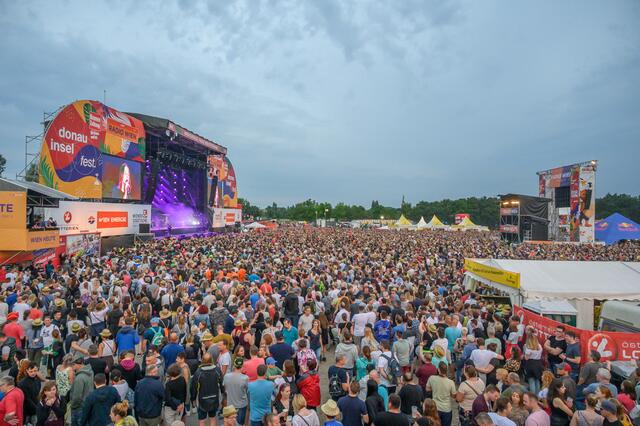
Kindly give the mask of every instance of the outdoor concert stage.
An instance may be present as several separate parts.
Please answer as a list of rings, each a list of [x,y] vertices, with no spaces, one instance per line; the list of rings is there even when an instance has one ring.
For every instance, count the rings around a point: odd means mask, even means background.
[[[58,223],[61,236],[96,234],[105,244],[105,238],[118,238],[117,244],[126,244],[120,240],[143,234],[147,238],[152,236],[181,235],[235,229],[241,221],[242,214],[238,199],[235,171],[227,155],[227,148],[167,119],[136,113],[125,113],[93,100],[81,100],[69,104],[59,109],[45,125],[38,166],[40,184],[58,190],[62,194],[56,206],[34,206],[29,212],[31,218],[50,217]]]

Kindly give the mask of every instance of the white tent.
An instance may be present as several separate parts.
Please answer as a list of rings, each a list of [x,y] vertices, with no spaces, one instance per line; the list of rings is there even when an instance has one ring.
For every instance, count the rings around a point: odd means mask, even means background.
[[[252,223],[245,226],[246,229],[261,229],[266,228],[266,226],[258,222],[252,222]]]
[[[419,222],[417,223],[416,227],[419,229],[427,228],[427,224],[423,217],[421,217]]]
[[[510,295],[512,303],[522,306],[523,302],[531,299],[542,300],[568,300],[578,311],[578,327],[589,329],[593,328],[593,300],[640,300],[640,262],[561,261],[494,259],[465,259],[465,286],[473,286],[473,281],[480,282],[500,290]]]
[[[442,223],[440,219],[434,214],[431,219],[426,225],[426,228],[433,229],[449,229],[449,226]]]

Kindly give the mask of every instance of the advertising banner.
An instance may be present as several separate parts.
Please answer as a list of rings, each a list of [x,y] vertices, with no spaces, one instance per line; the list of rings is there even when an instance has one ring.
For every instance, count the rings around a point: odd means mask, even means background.
[[[579,215],[579,181],[580,171],[578,167],[575,167],[572,172],[570,186],[570,216],[569,231],[570,241],[575,242],[579,241],[579,223],[578,219]]]
[[[578,212],[579,242],[594,242],[595,209],[595,171],[593,166],[581,166],[579,177],[579,205]]]
[[[238,202],[238,198],[236,176],[234,169],[228,157],[225,157],[225,167],[223,167],[223,174],[224,176],[221,181],[222,185],[223,205],[226,208],[237,208]]]
[[[465,258],[464,265],[464,269],[488,280],[502,284],[516,289],[520,288],[520,274],[485,265]]]
[[[27,239],[26,250],[36,250],[56,247],[59,243],[59,230],[44,230],[42,231],[32,231],[28,232]]]
[[[213,217],[212,228],[222,228],[226,226],[230,226],[235,225],[236,222],[241,222],[242,218],[242,209],[237,209],[215,208],[213,211]]]
[[[503,233],[513,233],[517,234],[518,232],[518,227],[517,225],[505,224],[501,224],[499,230]]]
[[[26,192],[0,191],[0,229],[26,229]]]
[[[102,182],[102,197],[106,199],[137,200],[141,200],[141,163],[123,159],[122,158],[105,155],[103,157]]]
[[[52,217],[57,221],[60,231],[60,235],[69,235],[99,232],[103,236],[127,235],[139,233],[139,224],[151,224],[151,205],[142,204],[104,203],[73,201],[60,201],[59,208],[45,208],[45,217]]]
[[[68,105],[59,111],[55,118],[48,125],[43,138],[39,167],[39,183],[82,198],[100,199],[102,195],[102,183],[103,153],[137,161],[144,161],[145,147],[145,136],[143,124],[138,120],[96,101],[82,100]]]
[[[553,335],[554,331],[557,326],[562,325],[565,329],[574,331],[579,338],[581,349],[583,362],[587,361],[590,350],[596,350],[600,353],[602,361],[612,360],[629,361],[640,358],[640,333],[629,333],[585,330],[572,327],[534,313],[518,306],[514,306],[514,313],[518,315],[522,319],[522,323],[526,326],[530,326],[537,330],[539,339],[542,345],[549,336]]]
[[[459,225],[465,218],[470,218],[470,215],[465,213],[459,213],[454,215],[454,221],[455,225]]]
[[[88,255],[90,256],[100,254],[100,233],[86,233],[88,234],[73,235],[69,235],[61,237],[65,246],[65,253],[68,258],[73,258]]]

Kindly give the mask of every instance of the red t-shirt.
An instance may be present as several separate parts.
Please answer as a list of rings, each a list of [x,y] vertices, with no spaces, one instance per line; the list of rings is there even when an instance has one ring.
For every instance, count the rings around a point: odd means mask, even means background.
[[[16,322],[10,322],[5,324],[3,329],[4,335],[15,338],[16,342],[16,346],[18,349],[22,349],[22,340],[25,336],[24,330],[21,325]]]
[[[39,318],[43,318],[43,312],[40,310],[36,308],[31,308],[30,313],[29,311],[28,319],[34,320]]]
[[[246,360],[243,364],[242,373],[248,376],[250,382],[256,381],[258,376],[257,375],[257,369],[259,365],[265,364],[264,359],[256,357],[252,359]]]
[[[24,395],[21,389],[16,387],[7,393],[0,402],[0,426],[13,426],[5,420],[5,416],[9,413],[13,413],[17,416],[18,420],[17,426],[22,426],[24,422],[23,408],[24,400]]]

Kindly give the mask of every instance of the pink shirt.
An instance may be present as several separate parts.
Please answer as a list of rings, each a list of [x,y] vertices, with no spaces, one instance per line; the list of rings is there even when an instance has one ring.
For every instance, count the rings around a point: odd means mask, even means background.
[[[258,357],[248,360],[243,363],[242,373],[248,376],[250,382],[256,381],[258,376],[257,375],[257,369],[259,365],[264,365],[265,363],[264,359]]]

